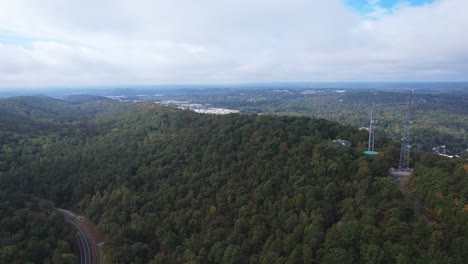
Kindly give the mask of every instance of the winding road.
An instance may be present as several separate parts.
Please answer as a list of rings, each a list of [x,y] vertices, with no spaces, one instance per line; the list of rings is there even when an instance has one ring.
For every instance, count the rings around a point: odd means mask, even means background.
[[[95,264],[99,263],[99,254],[98,249],[97,242],[92,233],[83,221],[80,221],[79,217],[71,211],[58,208],[54,208],[57,212],[64,216],[65,220],[76,227],[77,231],[77,242],[79,253],[79,264]]]

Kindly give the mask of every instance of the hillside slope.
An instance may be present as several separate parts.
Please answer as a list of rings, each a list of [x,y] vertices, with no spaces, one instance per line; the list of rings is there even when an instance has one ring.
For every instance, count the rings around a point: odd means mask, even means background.
[[[370,161],[361,155],[366,141],[367,133],[333,122],[296,117],[247,116],[241,115],[213,116],[161,107],[150,103],[126,103],[81,100],[72,102],[59,102],[71,112],[65,126],[61,114],[43,121],[47,126],[18,133],[7,128],[1,130],[8,140],[2,141],[0,172],[1,189],[32,194],[50,199],[60,206],[77,210],[90,217],[106,235],[107,241],[104,247],[104,259],[106,263],[393,263],[426,263],[432,260],[438,263],[456,263],[457,258],[450,255],[449,248],[439,246],[443,237],[433,235],[440,227],[426,224],[415,210],[413,198],[402,194],[387,173],[389,167],[395,163],[398,155],[398,146],[381,138],[382,155]],[[338,138],[349,140],[353,147],[336,146],[331,141]]]

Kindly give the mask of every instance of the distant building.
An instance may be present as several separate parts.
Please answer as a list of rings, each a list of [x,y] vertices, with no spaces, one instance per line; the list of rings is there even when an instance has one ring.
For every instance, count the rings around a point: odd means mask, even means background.
[[[340,139],[336,139],[336,140],[331,141],[334,142],[332,143],[338,146],[344,146],[349,147],[353,144],[351,142],[344,140]]]
[[[239,113],[241,111],[228,109],[220,108],[207,108],[205,109],[196,109],[192,110],[198,113],[209,114],[223,115],[235,113]]]
[[[457,155],[451,155],[439,153],[436,153],[440,156],[447,157],[448,158],[452,158],[450,159],[455,158],[459,158],[459,156]]]

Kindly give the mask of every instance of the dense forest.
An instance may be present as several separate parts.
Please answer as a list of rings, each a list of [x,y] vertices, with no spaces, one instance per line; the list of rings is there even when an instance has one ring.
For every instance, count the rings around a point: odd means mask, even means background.
[[[18,214],[26,227],[31,219],[41,218],[45,221],[34,221],[34,227],[20,231],[33,242],[6,239],[6,231],[1,230],[0,257],[13,263],[11,252],[19,251],[40,241],[39,246],[48,247],[40,257],[33,259],[25,253],[24,259],[15,258],[18,263],[28,261],[40,263],[47,259],[55,263],[66,262],[54,258],[59,256],[70,261],[70,226],[42,206],[39,201],[49,200],[57,206],[74,210],[88,216],[107,237],[101,257],[105,263],[468,263],[468,205],[468,169],[461,158],[452,160],[430,154],[415,155],[411,164],[417,164],[408,184],[410,192],[402,192],[388,173],[389,168],[397,165],[400,145],[384,137],[376,137],[381,154],[373,159],[365,158],[361,152],[367,148],[367,133],[351,126],[345,126],[333,121],[303,117],[256,115],[236,115],[214,116],[162,107],[152,103],[115,102],[101,97],[73,96],[64,100],[36,97],[20,97],[0,100],[0,188],[2,192],[0,221],[7,222]],[[334,145],[334,138],[351,141],[351,147]],[[53,225],[56,229],[43,234],[35,229],[46,230]],[[430,222],[424,218],[425,213],[431,216]]]
[[[71,225],[65,223],[64,218],[52,211],[53,207],[49,202],[40,200],[25,194],[0,191],[0,263],[61,263],[68,264],[77,263],[77,258],[73,252],[74,234]]]

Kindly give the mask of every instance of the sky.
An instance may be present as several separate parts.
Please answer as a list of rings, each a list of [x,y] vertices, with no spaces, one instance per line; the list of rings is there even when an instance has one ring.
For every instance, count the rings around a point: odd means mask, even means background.
[[[0,0],[0,87],[65,86],[164,84],[186,84],[276,82],[397,82],[468,81],[468,0],[190,0],[40,0]]]

